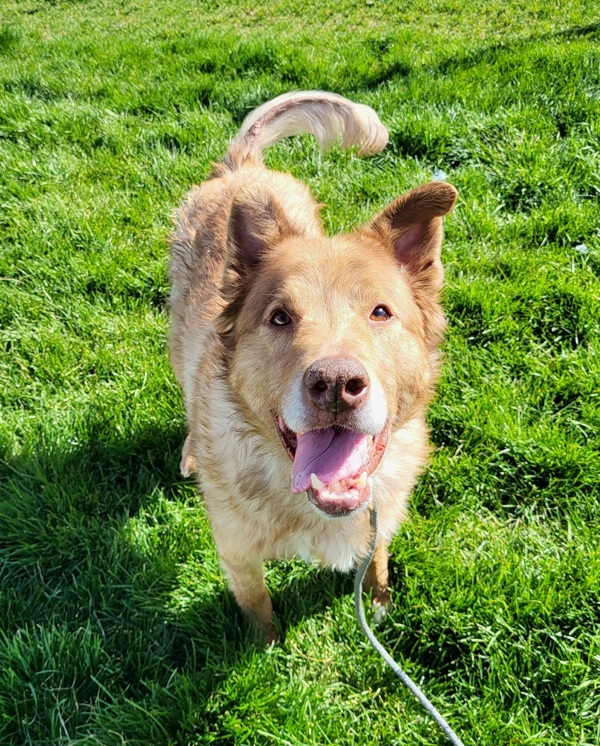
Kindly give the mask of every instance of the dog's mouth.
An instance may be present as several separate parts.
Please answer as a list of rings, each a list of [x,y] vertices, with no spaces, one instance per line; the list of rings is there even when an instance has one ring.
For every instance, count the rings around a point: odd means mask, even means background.
[[[296,493],[307,492],[310,500],[317,508],[328,515],[338,517],[346,516],[367,506],[371,500],[369,478],[379,465],[386,447],[389,433],[389,424],[375,436],[336,426],[296,434],[288,428],[281,416],[275,416],[277,432],[284,447],[293,462],[291,477],[291,492]]]

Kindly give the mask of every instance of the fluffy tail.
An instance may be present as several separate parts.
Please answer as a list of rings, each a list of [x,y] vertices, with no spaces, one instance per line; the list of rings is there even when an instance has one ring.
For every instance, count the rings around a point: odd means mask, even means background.
[[[321,148],[325,149],[340,138],[344,148],[358,147],[359,156],[381,152],[388,140],[388,133],[375,112],[368,106],[356,103],[336,94],[318,91],[307,91],[284,94],[264,104],[249,114],[244,121],[239,133],[232,142],[222,164],[234,171],[249,161],[261,160],[261,151],[280,139],[295,135],[309,133],[316,138]]]

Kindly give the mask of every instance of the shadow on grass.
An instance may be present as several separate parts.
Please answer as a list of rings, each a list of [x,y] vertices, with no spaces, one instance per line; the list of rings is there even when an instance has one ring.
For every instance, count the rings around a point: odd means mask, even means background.
[[[0,464],[0,522],[3,538],[0,557],[4,570],[0,586],[12,601],[3,627],[8,633],[49,619],[72,630],[91,619],[99,622],[104,640],[120,654],[124,653],[120,640],[136,640],[141,652],[159,648],[167,666],[193,667],[201,659],[233,661],[241,651],[255,649],[253,630],[247,625],[229,592],[219,566],[204,508],[194,485],[179,476],[179,456],[185,433],[178,423],[167,429],[148,429],[131,438],[83,443],[66,451],[42,452],[32,447],[31,453]],[[327,608],[338,594],[352,592],[352,578],[322,570],[291,571],[292,581],[270,582],[275,608],[285,636],[285,629]]]
[[[95,733],[102,743],[113,742],[115,732],[136,738],[146,731],[148,743],[172,743],[167,734],[218,733],[222,706],[210,702],[225,699],[229,678],[262,658],[263,652],[227,589],[213,545],[204,509],[192,484],[182,482],[177,469],[184,433],[179,423],[167,428],[148,429],[133,437],[98,440],[51,453],[32,447],[30,454],[0,463],[0,605],[3,614],[0,638],[0,708],[5,713],[0,735],[12,743],[25,743],[25,736],[55,743],[55,711],[70,713],[68,726],[71,733]],[[306,569],[302,575],[284,584],[270,582],[283,630],[326,608],[337,593],[349,590],[349,579]]]
[[[453,55],[443,60],[437,65],[437,69],[442,73],[469,68],[484,62],[489,64],[494,62],[498,56],[525,48],[534,43],[556,40],[567,40],[591,36],[600,33],[600,22],[586,25],[575,27],[556,32],[515,39],[508,42],[501,41],[482,48],[471,51],[464,55]]]

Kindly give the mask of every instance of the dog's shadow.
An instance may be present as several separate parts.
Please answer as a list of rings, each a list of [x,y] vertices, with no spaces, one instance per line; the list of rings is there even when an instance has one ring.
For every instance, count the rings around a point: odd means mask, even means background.
[[[97,624],[108,657],[121,655],[125,645],[133,656],[137,646],[141,658],[153,658],[154,678],[168,680],[175,670],[191,676],[210,659],[224,675],[246,655],[253,656],[261,645],[227,589],[212,540],[204,508],[192,482],[179,476],[179,460],[185,432],[178,422],[169,429],[147,429],[135,437],[82,443],[62,451],[49,452],[40,447],[7,462],[0,461],[0,517],[5,565],[5,587],[14,586],[35,600],[5,622],[7,635],[33,625],[46,625],[49,619],[62,619],[65,634],[85,624]],[[288,629],[331,606],[336,597],[352,591],[352,578],[317,568],[306,570],[303,565],[277,563],[266,569],[282,639]],[[199,697],[208,695],[209,679],[199,688]]]

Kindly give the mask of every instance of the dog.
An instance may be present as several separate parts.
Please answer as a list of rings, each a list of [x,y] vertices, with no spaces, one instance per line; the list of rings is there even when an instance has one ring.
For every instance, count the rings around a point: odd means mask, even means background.
[[[259,107],[246,118],[223,160],[201,186],[194,186],[175,216],[170,265],[170,362],[184,395],[188,429],[181,460],[182,475],[197,474],[220,559],[236,601],[268,644],[278,639],[271,600],[262,575],[265,560],[298,556],[347,572],[367,553],[370,541],[369,504],[377,505],[379,540],[365,582],[375,604],[388,608],[388,544],[406,514],[409,495],[430,453],[425,415],[439,373],[439,348],[446,322],[439,300],[444,275],[441,263],[442,219],[454,206],[457,191],[445,181],[423,184],[397,198],[369,222],[352,233],[326,237],[319,216],[320,205],[313,200],[306,186],[287,174],[270,171],[263,165],[261,151],[281,138],[311,132],[323,148],[340,138],[344,148],[358,148],[359,156],[381,152],[389,137],[373,109],[331,93],[312,91],[282,95]]]

